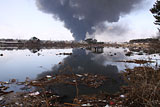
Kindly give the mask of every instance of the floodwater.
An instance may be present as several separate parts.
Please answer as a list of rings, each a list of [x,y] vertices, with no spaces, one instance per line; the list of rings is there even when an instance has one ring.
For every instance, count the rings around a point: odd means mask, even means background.
[[[139,59],[147,60],[151,58],[152,58],[152,60],[156,59],[160,59],[158,55],[149,55],[145,54],[143,55],[139,55],[135,52],[133,56],[126,56],[125,53],[130,50],[123,48],[110,48],[106,47],[96,51],[93,49],[84,49],[80,48],[76,49],[51,49],[31,50],[25,49],[27,50],[0,50],[0,54],[3,54],[3,56],[0,56],[0,81],[8,81],[12,79],[16,79],[18,81],[25,81],[26,77],[31,79],[32,80],[39,78],[45,77],[47,75],[51,75],[58,74],[60,70],[61,71],[66,67],[68,66],[72,68],[72,72],[81,74],[82,73],[88,73],[92,74],[103,75],[109,78],[100,88],[96,89],[92,89],[85,86],[79,86],[80,94],[90,94],[99,92],[104,91],[110,93],[114,93],[118,91],[120,87],[121,86],[125,84],[121,76],[120,77],[120,72],[125,70],[126,67],[132,68],[136,66],[138,66],[138,64],[119,62],[116,61]],[[62,96],[75,96],[75,87],[71,85],[59,84],[54,85],[54,86],[51,84],[46,87],[47,90],[51,90],[57,93]],[[11,86],[10,90],[19,91],[20,91],[18,86]],[[72,55],[61,55],[58,53],[72,53]],[[69,73],[71,72],[66,70],[65,73]]]

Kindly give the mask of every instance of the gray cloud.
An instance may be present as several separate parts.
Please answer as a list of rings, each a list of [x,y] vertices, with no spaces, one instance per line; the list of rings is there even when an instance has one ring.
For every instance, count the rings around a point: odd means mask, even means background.
[[[121,15],[124,15],[130,13],[134,7],[142,1],[144,0],[36,0],[38,8],[42,11],[48,13],[53,14],[53,17],[63,22],[66,28],[69,29],[76,41],[77,40],[84,40],[86,36],[86,32],[87,33],[90,35],[91,35],[98,29],[95,29],[97,25],[104,24],[104,22],[118,22],[119,19]]]

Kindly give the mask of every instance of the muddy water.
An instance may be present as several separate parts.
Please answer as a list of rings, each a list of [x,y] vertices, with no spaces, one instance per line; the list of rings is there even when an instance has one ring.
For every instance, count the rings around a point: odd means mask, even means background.
[[[146,55],[148,54],[139,55],[135,52],[133,56],[127,56],[125,55],[127,51],[130,51],[128,49],[120,48],[109,48],[105,47],[107,48],[102,48],[97,50],[95,49],[80,49],[82,48],[74,49],[53,49],[31,50],[1,50],[0,53],[4,55],[0,57],[0,81],[8,81],[11,79],[17,79],[17,81],[25,81],[26,77],[30,78],[31,80],[44,77],[47,75],[50,75],[59,74],[59,71],[61,71],[66,67],[68,66],[72,68],[72,72],[78,74],[87,73],[98,75],[104,75],[108,78],[109,78],[100,88],[96,89],[92,89],[85,86],[79,86],[79,94],[89,94],[96,93],[104,91],[104,92],[113,93],[117,92],[119,89],[119,87],[125,84],[121,76],[120,75],[120,71],[124,71],[126,67],[132,68],[139,65],[131,63],[130,64],[122,62],[116,62],[119,61],[126,60],[139,59],[143,59],[143,60],[152,58],[152,60],[159,59],[159,55]],[[58,94],[62,96],[68,96],[72,97],[75,96],[76,92],[75,91],[75,87],[71,85],[59,84],[49,84],[46,88],[47,90],[51,90]],[[20,91],[19,86],[11,85],[9,90]],[[61,53],[72,53],[72,55],[68,55],[58,54]],[[71,72],[66,70],[65,73],[71,73]],[[61,62],[64,64],[59,64],[59,62]]]

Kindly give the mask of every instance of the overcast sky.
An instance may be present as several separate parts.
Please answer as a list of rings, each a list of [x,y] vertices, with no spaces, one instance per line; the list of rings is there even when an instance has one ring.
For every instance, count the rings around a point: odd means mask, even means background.
[[[1,0],[0,3],[0,38],[7,38],[24,39],[28,39],[34,36],[35,36],[41,39],[50,40],[73,40],[72,34],[71,34],[69,30],[65,28],[63,23],[59,21],[54,19],[51,14],[47,14],[40,11],[38,9],[35,3],[35,0]],[[115,23],[110,24],[106,23],[108,25],[107,29],[103,29],[103,33],[98,33],[101,31],[97,31],[94,35],[95,38],[102,41],[126,41],[130,39],[139,38],[144,38],[156,36],[157,30],[157,26],[153,25],[154,19],[152,15],[149,10],[153,5],[156,0],[147,0],[147,2],[145,2],[141,5],[139,6],[131,13],[121,17],[119,21]],[[124,32],[118,33],[114,30],[114,26],[119,26],[123,29],[125,29]]]

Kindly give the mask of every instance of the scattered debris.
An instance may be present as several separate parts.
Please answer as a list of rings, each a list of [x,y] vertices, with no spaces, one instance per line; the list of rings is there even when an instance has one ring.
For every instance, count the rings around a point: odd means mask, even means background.
[[[126,97],[124,95],[120,95],[121,99],[122,98]]]
[[[72,55],[72,53],[58,53],[60,54],[55,54],[58,55]]]
[[[139,52],[138,55],[143,55],[143,52]]]
[[[133,52],[130,51],[128,52],[124,55],[129,56],[133,55]]]
[[[3,95],[1,98],[0,96],[0,101],[4,99]]]
[[[80,106],[85,107],[83,106],[87,107],[85,106],[89,107],[94,106],[89,103],[86,104],[83,104]]]
[[[62,83],[74,85],[79,84],[88,86],[93,88],[97,88],[100,87],[107,78],[106,77],[101,75],[85,74],[74,74],[76,75],[68,74],[60,74],[62,75],[58,75],[52,76],[48,75],[45,77],[35,81],[31,81],[29,84],[33,86],[43,86],[48,84],[49,83]]]
[[[142,60],[138,60],[134,59],[135,60],[122,61],[117,61],[115,62],[119,62],[132,63],[141,64],[152,63],[156,63],[153,61]]]
[[[36,92],[31,93],[28,95],[32,96],[36,96],[40,94],[38,91]]]
[[[9,79],[9,82],[14,83],[18,80],[15,79],[11,79],[10,81]]]
[[[45,77],[50,78],[53,76],[48,75]]]
[[[36,54],[39,56],[42,54],[38,53]]]

